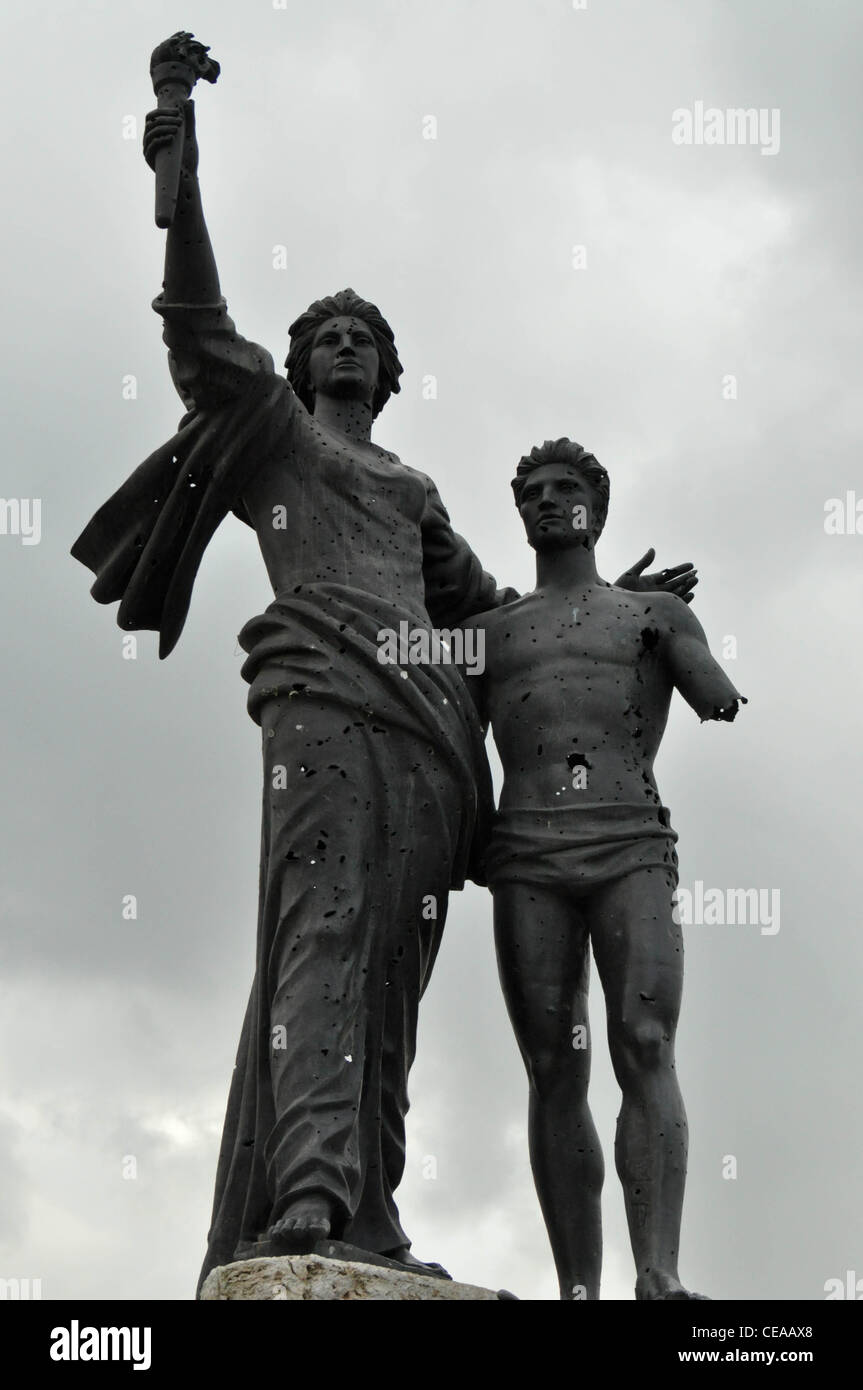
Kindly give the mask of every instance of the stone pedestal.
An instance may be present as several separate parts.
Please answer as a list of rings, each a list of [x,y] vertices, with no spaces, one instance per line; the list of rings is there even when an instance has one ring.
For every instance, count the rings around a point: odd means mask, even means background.
[[[200,1298],[206,1301],[255,1301],[362,1300],[385,1301],[452,1300],[497,1300],[514,1296],[450,1280],[408,1273],[373,1265],[327,1258],[316,1255],[279,1256],[246,1260],[219,1267],[211,1271],[202,1288]]]

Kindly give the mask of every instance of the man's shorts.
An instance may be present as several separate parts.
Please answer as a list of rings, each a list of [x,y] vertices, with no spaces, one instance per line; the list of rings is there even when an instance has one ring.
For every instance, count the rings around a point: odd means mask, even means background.
[[[671,826],[668,810],[664,806],[620,803],[604,803],[589,805],[532,809],[511,809],[496,813],[484,862],[485,877],[491,889],[506,883],[523,883],[591,891],[643,868],[663,870],[671,875],[675,888],[678,882],[677,835]]]

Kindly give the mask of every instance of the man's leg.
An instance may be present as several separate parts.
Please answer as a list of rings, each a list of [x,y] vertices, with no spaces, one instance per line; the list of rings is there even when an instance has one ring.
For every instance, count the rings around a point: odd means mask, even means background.
[[[532,1170],[556,1265],[562,1298],[598,1299],[602,1250],[600,1197],[605,1167],[598,1138],[587,1104],[590,1052],[587,999],[589,976],[589,941],[586,925],[576,905],[559,892],[547,888],[521,884],[503,884],[494,890],[495,939],[500,977],[509,1014],[528,1075],[530,1087],[529,1140]]]
[[[678,1282],[677,1265],[687,1154],[687,1122],[675,1071],[674,1042],[681,997],[683,966],[683,932],[672,916],[673,881],[662,870],[645,868],[593,893],[590,902],[590,926],[593,949],[606,998],[610,1055],[622,1095],[615,1150],[617,1170],[623,1186],[628,1223],[637,1273],[636,1298],[690,1297]]]

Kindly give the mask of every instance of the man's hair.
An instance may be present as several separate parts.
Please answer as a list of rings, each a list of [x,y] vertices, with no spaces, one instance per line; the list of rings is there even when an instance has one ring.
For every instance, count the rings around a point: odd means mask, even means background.
[[[594,511],[592,533],[594,541],[598,538],[605,524],[609,507],[610,484],[608,472],[598,461],[595,456],[579,444],[566,438],[561,438],[555,441],[547,440],[540,446],[534,446],[528,455],[523,456],[517,465],[516,476],[511,482],[516,506],[520,507],[522,494],[528,477],[539,468],[552,463],[564,463],[577,470],[588,483],[594,499]]]
[[[373,417],[377,416],[391,395],[400,391],[398,379],[403,370],[396,351],[393,331],[376,306],[360,297],[352,289],[348,288],[315,302],[290,326],[291,344],[285,363],[289,380],[296,394],[309,411],[313,411],[315,394],[310,382],[309,363],[315,335],[322,324],[333,318],[351,315],[363,320],[371,332],[379,357],[378,383],[372,401]]]

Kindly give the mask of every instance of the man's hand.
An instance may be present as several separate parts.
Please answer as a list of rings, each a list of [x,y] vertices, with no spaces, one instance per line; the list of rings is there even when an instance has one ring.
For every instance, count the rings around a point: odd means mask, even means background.
[[[697,571],[689,561],[672,568],[649,574],[642,573],[655,558],[655,549],[651,548],[639,560],[616,581],[617,587],[638,592],[664,592],[676,594],[688,604],[694,598],[694,589],[698,582]]]
[[[177,130],[184,126],[183,163],[183,173],[195,177],[198,165],[198,147],[196,138],[194,101],[190,98],[184,105],[172,109],[156,109],[147,113],[142,144],[144,157],[150,168],[154,170],[156,156],[159,150],[170,145]]]

